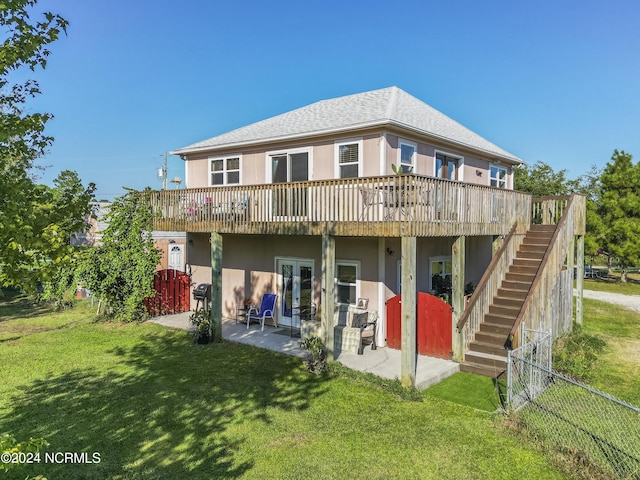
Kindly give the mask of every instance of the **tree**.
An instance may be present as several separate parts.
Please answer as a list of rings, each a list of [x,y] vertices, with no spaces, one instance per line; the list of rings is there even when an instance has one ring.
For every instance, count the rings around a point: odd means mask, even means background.
[[[89,202],[95,188],[92,184],[85,189],[74,172],[65,171],[59,175],[53,188],[37,184],[33,176],[34,162],[43,155],[54,139],[44,133],[45,125],[53,116],[46,113],[27,113],[26,102],[40,93],[37,81],[29,80],[11,85],[9,75],[19,70],[45,68],[50,54],[49,45],[66,32],[67,22],[61,16],[48,12],[42,13],[39,21],[30,20],[37,0],[4,0],[0,5],[0,25],[4,31],[5,40],[0,46],[0,286],[15,285],[33,292],[39,283],[55,275],[57,269],[71,261],[72,251],[69,246],[69,236],[75,230],[83,230],[83,220],[89,212]]]
[[[552,167],[542,161],[538,161],[533,166],[521,165],[514,168],[514,189],[520,191],[531,193],[535,197],[562,195],[567,195],[570,190],[570,182],[566,177],[567,170],[562,170],[555,172]]]
[[[621,269],[621,282],[627,282],[628,266],[637,265],[640,261],[640,208],[640,164],[634,164],[631,155],[621,151],[615,150],[610,161],[604,169],[600,178],[601,184],[601,197],[598,213],[603,222],[602,248],[612,255],[616,257]]]
[[[107,304],[107,315],[112,318],[124,321],[133,321],[145,318],[147,314],[143,306],[143,299],[154,294],[152,283],[156,267],[160,260],[160,251],[154,247],[151,234],[153,218],[149,206],[150,189],[141,192],[131,191],[124,196],[117,198],[111,206],[105,220],[108,226],[103,233],[101,246],[87,250],[79,268],[79,275],[84,285],[90,289],[92,293]]]
[[[73,263],[77,252],[70,245],[70,238],[73,233],[83,231],[86,226],[85,220],[90,214],[90,203],[96,186],[92,184],[85,188],[75,172],[64,170],[54,181],[54,187],[39,185],[29,179],[23,182],[21,192],[7,204],[4,214],[3,224],[7,223],[11,224],[11,231],[5,231],[7,241],[0,243],[0,284],[19,286],[29,292],[34,292],[39,284],[49,281],[57,276],[60,270],[67,268]]]
[[[584,242],[584,250],[585,254],[593,256],[597,255],[604,243],[604,234],[606,230],[602,221],[599,211],[601,200],[601,192],[602,188],[601,181],[602,170],[593,165],[589,172],[581,176],[577,179],[569,182],[572,190],[585,196],[586,198],[586,232]]]

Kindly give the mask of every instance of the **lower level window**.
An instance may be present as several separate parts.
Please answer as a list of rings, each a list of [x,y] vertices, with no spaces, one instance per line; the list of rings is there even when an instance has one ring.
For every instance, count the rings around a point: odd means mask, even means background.
[[[445,257],[440,257],[432,258],[430,263],[431,273],[431,290],[435,292],[436,295],[451,294],[452,276],[452,260],[450,256]]]
[[[354,262],[336,262],[336,289],[337,303],[344,304],[355,305],[357,300],[357,294],[358,264]]]

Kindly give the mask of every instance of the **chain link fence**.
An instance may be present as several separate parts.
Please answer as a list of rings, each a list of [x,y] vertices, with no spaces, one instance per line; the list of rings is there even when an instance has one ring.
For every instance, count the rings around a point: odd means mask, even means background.
[[[564,376],[551,369],[552,339],[549,333],[528,331],[527,336],[529,341],[521,347],[509,352],[507,375],[507,405],[536,437],[546,442],[552,442],[584,460],[598,464],[604,470],[620,478],[640,479],[640,409]]]

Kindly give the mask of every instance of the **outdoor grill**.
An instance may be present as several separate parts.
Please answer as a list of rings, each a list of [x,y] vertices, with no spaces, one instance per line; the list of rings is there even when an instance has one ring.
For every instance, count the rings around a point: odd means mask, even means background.
[[[193,290],[193,299],[200,301],[204,300],[211,301],[211,284],[201,283]]]
[[[196,312],[199,308],[201,303],[205,311],[209,311],[209,306],[211,299],[211,284],[202,283],[197,286],[193,291],[193,296],[196,301]]]

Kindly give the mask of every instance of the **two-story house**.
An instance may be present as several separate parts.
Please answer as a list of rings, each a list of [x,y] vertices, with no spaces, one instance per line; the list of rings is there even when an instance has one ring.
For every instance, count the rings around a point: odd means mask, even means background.
[[[248,298],[257,303],[265,292],[278,293],[277,320],[280,325],[300,324],[300,313],[316,312],[317,330],[331,351],[334,347],[334,332],[341,308],[366,297],[369,310],[379,312],[377,342],[383,346],[386,336],[385,301],[402,292],[403,382],[412,384],[415,367],[415,293],[422,292],[440,293],[442,285],[450,284],[453,310],[453,357],[462,361],[476,333],[459,324],[463,313],[465,287],[486,285],[489,266],[493,273],[496,253],[510,249],[501,244],[505,238],[523,238],[531,225],[532,203],[530,195],[513,191],[513,168],[523,161],[397,87],[392,87],[318,102],[173,151],[185,161],[185,189],[159,192],[153,204],[158,216],[154,227],[159,230],[182,230],[188,232],[187,259],[195,283],[213,283],[213,317],[235,317],[237,308]],[[486,311],[490,299],[472,302]],[[493,275],[504,278],[509,261]],[[510,335],[501,331],[500,344]],[[495,296],[495,289],[485,295]]]

